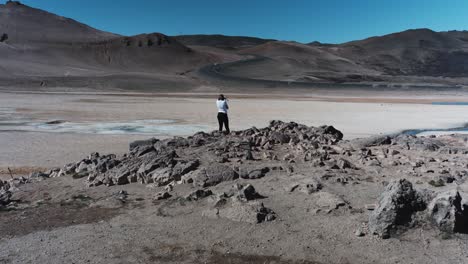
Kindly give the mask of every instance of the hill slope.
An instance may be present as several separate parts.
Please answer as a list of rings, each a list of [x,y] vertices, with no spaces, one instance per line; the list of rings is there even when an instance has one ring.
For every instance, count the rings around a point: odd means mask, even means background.
[[[159,33],[137,35],[128,37],[101,31],[78,22],[71,19],[65,18],[15,2],[9,2],[4,5],[0,5],[0,56],[2,60],[0,67],[0,78],[5,79],[59,77],[86,77],[90,78],[123,74],[150,74],[155,81],[162,79],[178,82],[183,81],[179,76],[218,59],[209,54],[193,50],[180,43],[175,39]]]
[[[174,38],[185,45],[192,46],[206,46],[219,48],[223,49],[234,50],[250,47],[266,43],[275,40],[269,39],[264,39],[252,37],[238,36],[228,36],[216,34],[214,35],[204,35],[200,34],[198,35],[183,35],[175,36]]]

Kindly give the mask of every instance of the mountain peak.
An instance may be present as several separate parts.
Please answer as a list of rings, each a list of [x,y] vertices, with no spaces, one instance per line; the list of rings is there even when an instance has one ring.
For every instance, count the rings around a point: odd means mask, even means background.
[[[19,1],[15,1],[10,0],[6,1],[6,6],[13,6],[11,7],[16,6],[20,6],[24,5]]]

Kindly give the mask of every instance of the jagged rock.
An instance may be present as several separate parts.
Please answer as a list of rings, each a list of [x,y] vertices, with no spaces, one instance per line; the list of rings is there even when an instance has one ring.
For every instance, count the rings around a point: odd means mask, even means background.
[[[311,194],[320,191],[323,187],[323,186],[318,180],[311,178],[304,178],[299,180],[298,180],[291,185],[289,189],[289,192],[299,191],[307,194]]]
[[[435,225],[442,231],[450,233],[458,232],[461,233],[468,233],[468,205],[463,201],[462,197],[458,191],[453,190],[438,194],[434,199],[428,206],[428,210],[430,218]]]
[[[412,217],[415,212],[425,209],[426,204],[421,196],[417,191],[413,189],[412,183],[404,179],[396,180],[388,184],[382,194],[381,194],[377,208],[372,212],[369,218],[369,228],[372,233],[384,238],[390,237],[391,232],[395,231],[398,226],[406,225],[412,221]]]
[[[186,138],[180,137],[175,137],[171,139],[167,139],[169,140],[165,141],[165,145],[169,147],[173,147],[178,148],[183,147],[187,147],[191,144],[190,143]]]
[[[126,184],[132,182],[128,179],[130,179],[131,172],[128,167],[123,166],[119,168],[119,170],[114,173],[110,179],[109,177],[109,182],[104,183],[109,186],[114,185],[121,185]]]
[[[186,200],[191,201],[199,200],[200,199],[205,198],[212,195],[213,194],[211,190],[206,190],[200,189],[191,193],[185,197]]]
[[[0,206],[4,206],[8,205],[11,201],[10,198],[11,200],[12,193],[10,191],[6,190],[0,190]]]
[[[99,156],[99,153],[94,153],[78,163],[70,164],[58,171],[54,171],[51,176],[57,176],[70,175],[76,178],[87,177],[87,186],[109,185],[107,186],[139,182],[145,184],[166,185],[173,182],[181,183],[190,182],[202,186],[211,186],[227,180],[232,180],[238,178],[240,173],[243,178],[256,179],[262,177],[268,172],[268,168],[247,169],[238,173],[233,168],[219,163],[237,162],[242,164],[244,159],[253,160],[253,152],[259,152],[263,150],[271,150],[278,144],[290,143],[290,146],[277,147],[282,148],[295,148],[287,162],[296,163],[295,158],[303,155],[307,159],[308,152],[315,151],[321,163],[328,159],[328,152],[337,154],[343,151],[342,146],[328,147],[342,139],[342,133],[331,126],[310,127],[292,122],[272,121],[268,127],[261,129],[253,128],[242,131],[236,131],[226,137],[217,132],[208,133],[198,132],[187,138],[177,137],[161,140],[153,138],[146,140],[140,140],[129,143],[130,152],[118,158],[114,155]],[[207,154],[214,152],[216,159],[211,155],[204,155],[198,156],[202,161],[192,159],[199,146],[206,146],[201,150]],[[266,159],[277,160],[280,152],[275,153],[271,151],[266,154]],[[295,167],[289,166],[288,172],[293,172]],[[201,163],[207,167],[199,169]],[[179,158],[178,153],[183,156]]]
[[[154,197],[154,200],[164,200],[170,198],[172,196],[169,192],[165,191],[157,193]]]
[[[194,178],[195,184],[200,186],[205,187],[213,186],[225,181],[231,181],[238,178],[239,176],[235,170],[228,166],[220,164],[213,164],[209,166],[200,170]]]
[[[150,176],[151,178],[153,183],[157,186],[163,186],[168,184],[172,182],[175,179],[171,176],[172,172],[172,169],[167,167],[165,168],[160,168],[152,172]]]
[[[131,151],[136,148],[139,147],[148,146],[152,146],[159,140],[155,138],[149,138],[151,139],[144,140],[140,140],[134,141],[129,144],[129,150]]]
[[[49,174],[42,172],[34,172],[29,175],[29,179],[42,179],[49,178],[50,174]]]
[[[356,235],[354,236],[361,237],[365,236],[365,233],[361,227],[357,229],[354,234]]]
[[[178,162],[174,167],[172,170],[172,176],[180,179],[180,177],[188,173],[197,169],[200,164],[199,160],[197,158],[196,160],[185,162]]]
[[[264,196],[260,195],[256,190],[253,185],[249,184],[245,185],[239,184],[237,184],[232,187],[234,188],[229,191],[230,192],[224,193],[223,197],[237,199],[243,201],[247,201],[264,198]]]
[[[329,134],[334,136],[333,140],[334,142],[338,142],[339,140],[343,139],[343,133],[332,126],[325,126],[321,128],[323,128],[325,133],[328,134]]]

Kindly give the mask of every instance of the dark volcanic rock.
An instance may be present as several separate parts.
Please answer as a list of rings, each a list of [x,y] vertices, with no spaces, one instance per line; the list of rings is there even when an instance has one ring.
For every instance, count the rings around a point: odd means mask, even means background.
[[[371,213],[369,220],[369,228],[371,232],[378,235],[383,238],[388,238],[392,232],[396,230],[397,226],[405,225],[411,222],[413,214],[418,211],[425,209],[426,205],[422,198],[417,191],[413,189],[412,183],[404,179],[400,179],[389,183],[380,197],[378,207]]]

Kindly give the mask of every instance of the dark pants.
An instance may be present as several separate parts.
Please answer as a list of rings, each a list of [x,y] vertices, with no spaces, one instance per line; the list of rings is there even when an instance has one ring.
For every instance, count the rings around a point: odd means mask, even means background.
[[[219,125],[219,131],[221,132],[223,128],[223,124],[225,128],[227,133],[230,133],[229,124],[228,115],[225,113],[219,112],[217,116],[218,121]]]

